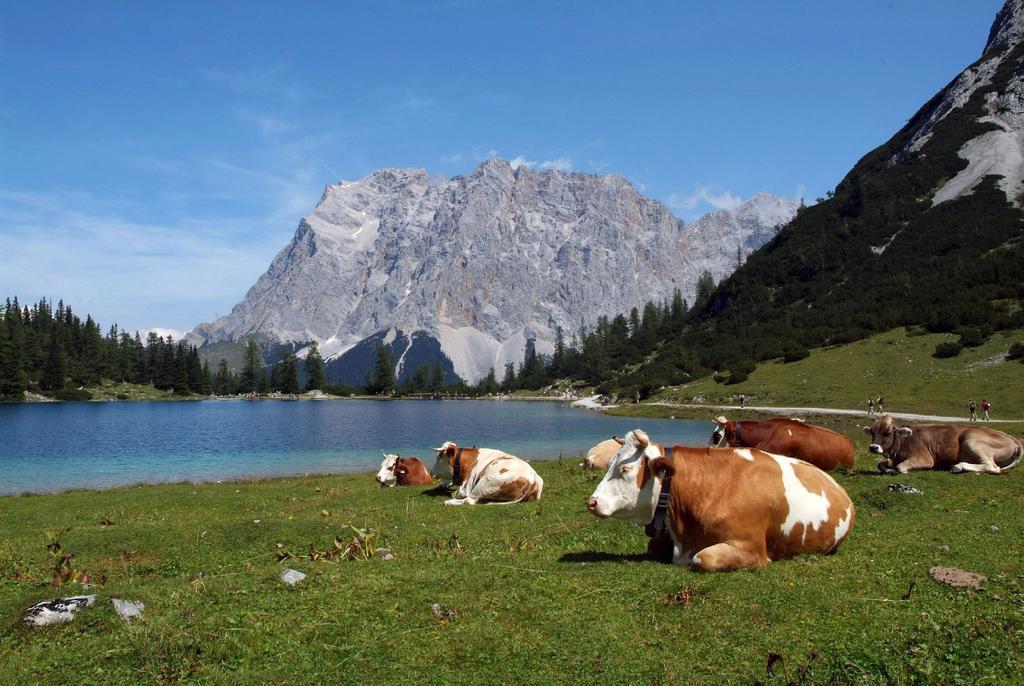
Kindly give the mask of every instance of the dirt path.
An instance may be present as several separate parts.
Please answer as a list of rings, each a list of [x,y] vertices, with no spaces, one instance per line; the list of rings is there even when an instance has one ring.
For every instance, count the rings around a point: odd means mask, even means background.
[[[715,412],[733,410],[741,410],[756,411],[774,414],[802,414],[809,413],[850,416],[868,418],[868,413],[862,410],[810,407],[745,406],[741,408],[737,405],[730,406],[720,405],[684,404],[663,402],[649,403],[655,405],[692,409],[705,409]],[[923,414],[891,412],[885,412],[895,418],[916,421],[947,422],[966,423],[970,418]],[[979,421],[979,425],[1002,423],[1020,423],[1024,421],[1019,419],[994,419],[987,422]]]

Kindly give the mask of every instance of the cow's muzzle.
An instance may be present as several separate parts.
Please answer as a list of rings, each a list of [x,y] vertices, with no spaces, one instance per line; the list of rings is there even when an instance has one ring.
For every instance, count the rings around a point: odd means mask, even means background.
[[[869,452],[877,454],[883,454],[883,449],[879,444],[873,443],[869,445]]]

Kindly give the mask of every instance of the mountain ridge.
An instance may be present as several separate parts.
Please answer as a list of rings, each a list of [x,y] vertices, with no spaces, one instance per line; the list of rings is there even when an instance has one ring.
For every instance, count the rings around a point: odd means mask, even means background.
[[[761,193],[736,208],[710,213],[690,224],[678,218],[664,204],[643,195],[625,177],[553,170],[535,171],[498,158],[486,160],[467,174],[448,178],[432,176],[424,169],[382,168],[359,180],[327,185],[315,209],[301,220],[292,239],[229,315],[194,328],[188,341],[200,344],[258,336],[289,344],[317,340],[335,377],[352,383],[364,370],[345,370],[345,355],[368,339],[406,342],[391,350],[401,376],[415,339],[423,346],[412,358],[422,358],[435,340],[446,359],[446,373],[472,382],[509,362],[520,363],[530,340],[538,352],[551,353],[558,327],[568,336],[597,317],[671,298],[675,288],[691,299],[702,270],[710,271],[717,281],[731,271],[737,262],[773,236],[776,228],[796,213],[797,201]]]

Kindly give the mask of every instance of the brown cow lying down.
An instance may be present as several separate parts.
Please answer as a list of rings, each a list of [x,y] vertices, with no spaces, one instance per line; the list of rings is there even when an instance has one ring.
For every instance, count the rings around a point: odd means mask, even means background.
[[[952,472],[983,472],[1002,475],[1019,464],[1024,454],[1024,444],[1018,439],[1003,432],[986,427],[946,424],[905,427],[896,426],[890,415],[880,415],[871,427],[864,427],[865,432],[872,437],[869,451],[886,457],[878,466],[883,473],[902,473],[923,469],[947,469]]]
[[[854,446],[845,436],[826,428],[808,424],[798,420],[786,418],[734,421],[719,417],[714,420],[716,425],[711,441],[712,446],[721,446],[758,448],[767,452],[801,459],[827,471],[841,466],[851,470],[854,463]]]
[[[420,459],[413,457],[403,458],[396,454],[385,454],[376,478],[377,482],[383,487],[432,484],[433,480],[426,466]]]
[[[618,451],[621,445],[621,441],[613,438],[601,442],[594,446],[588,451],[584,461],[584,467],[588,469],[592,469],[600,471],[605,471],[610,460]]]
[[[606,474],[588,502],[588,511],[601,518],[612,517],[644,524],[652,521],[664,479],[671,478],[666,523],[673,542],[673,563],[689,565],[700,571],[726,571],[749,567],[763,567],[769,562],[801,554],[834,552],[852,529],[855,508],[845,491],[828,474],[802,461],[753,449],[672,447],[671,459],[639,429],[628,433],[622,446],[610,463]]]
[[[461,448],[453,442],[445,442],[441,447],[433,449],[438,453],[432,472],[433,477],[450,480],[451,484],[458,487],[455,498],[445,501],[444,505],[506,504],[540,499],[543,488],[543,480],[528,463],[519,458],[494,449]]]

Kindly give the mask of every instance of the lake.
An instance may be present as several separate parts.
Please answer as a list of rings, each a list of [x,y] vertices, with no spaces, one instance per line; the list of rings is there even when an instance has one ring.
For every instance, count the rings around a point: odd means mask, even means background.
[[[594,411],[564,407],[557,402],[487,401],[249,401],[0,404],[0,495],[58,491],[73,488],[100,488],[144,482],[209,481],[285,475],[377,470],[383,450],[433,461],[431,449],[448,439],[462,445],[498,448],[527,459],[549,459],[582,453],[599,441],[640,427],[660,443],[705,445],[713,429],[711,422],[610,417]]]

